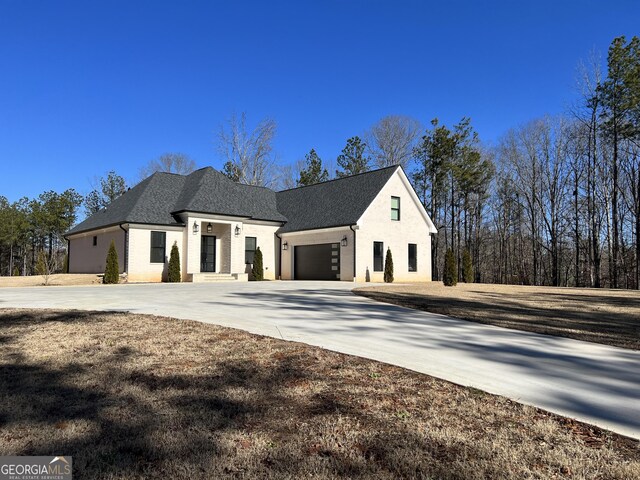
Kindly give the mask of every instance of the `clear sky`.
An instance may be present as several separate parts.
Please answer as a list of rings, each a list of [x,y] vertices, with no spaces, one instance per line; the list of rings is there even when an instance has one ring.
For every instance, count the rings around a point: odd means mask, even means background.
[[[576,65],[595,48],[604,56],[613,37],[640,35],[640,4],[637,0],[473,1],[346,0],[302,1],[128,1],[0,0],[0,194],[12,200],[50,190],[61,191],[72,186],[85,195],[93,178],[112,170],[133,181],[142,165],[165,152],[185,152],[201,166],[222,166],[214,144],[217,129],[232,113],[246,111],[251,124],[269,115],[279,123],[275,147],[282,163],[294,162],[314,147],[324,160],[334,160],[350,136],[360,134],[385,114],[411,115],[426,124],[436,116],[449,125],[468,115],[483,141],[494,142],[506,130],[536,117],[563,112],[575,96]]]

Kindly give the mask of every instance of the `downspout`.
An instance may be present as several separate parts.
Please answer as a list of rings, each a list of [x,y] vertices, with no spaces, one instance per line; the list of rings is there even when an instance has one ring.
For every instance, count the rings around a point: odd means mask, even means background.
[[[350,229],[352,230],[353,234],[353,280],[355,283],[356,279],[356,250],[356,231],[353,227],[353,225],[350,225]]]
[[[66,271],[63,273],[71,273],[69,272],[70,260],[70,240],[67,238],[66,237],[67,243],[67,258]],[[11,276],[13,273],[14,272],[11,272]]]
[[[119,226],[124,232],[124,259],[123,263],[124,267],[124,273],[128,274],[128,230],[123,227],[120,223]]]
[[[276,233],[275,234],[279,241],[278,252],[279,262],[277,276],[280,281],[281,279],[282,259],[282,240],[281,236]],[[285,224],[281,225],[284,226],[284,225]]]

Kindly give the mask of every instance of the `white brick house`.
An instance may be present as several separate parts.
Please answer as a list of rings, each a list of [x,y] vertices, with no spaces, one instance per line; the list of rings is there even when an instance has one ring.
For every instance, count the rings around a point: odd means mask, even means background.
[[[431,277],[431,234],[437,231],[400,167],[391,167],[305,187],[278,192],[265,188],[237,184],[209,166],[186,176],[158,172],[133,188],[103,210],[93,215],[72,229],[66,236],[69,243],[69,272],[74,273],[103,273],[110,241],[114,241],[118,252],[120,271],[125,272],[131,282],[158,282],[166,275],[169,252],[175,242],[180,252],[183,281],[199,281],[218,278],[247,280],[255,250],[258,246],[263,254],[264,271],[266,279],[301,280],[315,279],[353,281],[382,281],[384,260],[388,248],[393,254],[395,280],[401,282],[429,281]]]

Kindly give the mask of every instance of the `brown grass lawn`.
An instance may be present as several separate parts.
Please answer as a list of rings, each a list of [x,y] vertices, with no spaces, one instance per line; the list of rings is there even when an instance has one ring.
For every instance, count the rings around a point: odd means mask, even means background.
[[[640,351],[640,291],[568,288],[459,283],[456,287],[445,287],[440,281],[420,284],[357,288],[354,293],[381,301],[441,314],[481,323],[611,345]]]
[[[49,276],[49,286],[69,286],[98,284],[102,284],[102,278],[94,274],[54,274]],[[40,286],[44,285],[45,281],[44,277],[39,275],[32,276],[0,276],[0,288],[5,287],[21,287]]]
[[[134,314],[17,310],[0,310],[0,455],[73,455],[76,478],[406,478],[499,479],[516,478],[627,479],[640,478],[640,443],[503,398],[388,365],[307,346],[200,323]]]

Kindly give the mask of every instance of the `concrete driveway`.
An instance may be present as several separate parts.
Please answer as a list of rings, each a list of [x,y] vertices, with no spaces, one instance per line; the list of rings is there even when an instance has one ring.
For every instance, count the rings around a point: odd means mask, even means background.
[[[0,288],[0,307],[65,308],[100,310],[123,310],[197,320],[245,330],[254,333],[301,342],[394,364],[464,385],[471,386],[604,427],[640,439],[640,352],[477,324],[380,303],[350,294],[353,284],[336,282],[264,282],[255,283],[183,284],[155,284],[108,286],[15,288]]]

